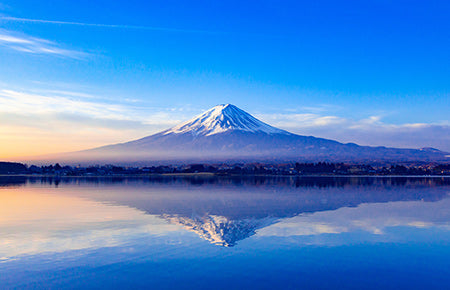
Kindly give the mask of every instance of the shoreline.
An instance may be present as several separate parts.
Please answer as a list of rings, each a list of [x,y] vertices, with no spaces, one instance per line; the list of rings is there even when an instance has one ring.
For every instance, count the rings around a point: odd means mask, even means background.
[[[254,174],[219,174],[204,172],[198,173],[178,173],[146,174],[134,174],[100,175],[73,175],[43,174],[0,174],[0,177],[33,177],[42,178],[46,177],[59,178],[105,178],[128,177],[138,178],[155,177],[217,177],[221,178],[236,177],[288,177],[292,178],[331,177],[346,178],[344,177],[357,178],[359,177],[364,178],[450,178],[450,175],[328,175],[324,174],[310,175],[298,175]]]

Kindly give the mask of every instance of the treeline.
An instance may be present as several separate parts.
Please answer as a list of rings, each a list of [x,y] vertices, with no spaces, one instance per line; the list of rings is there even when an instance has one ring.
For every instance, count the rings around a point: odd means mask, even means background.
[[[28,169],[25,165],[21,163],[7,162],[0,162],[0,174],[23,174],[28,173]]]
[[[43,166],[30,165],[29,167],[24,164],[7,162],[0,162],[0,174],[54,175],[63,176],[111,176],[134,175],[165,174],[180,174],[209,173],[217,175],[375,175],[379,176],[388,175],[412,175],[416,176],[437,175],[450,175],[450,164],[404,165],[398,164],[386,166],[375,166],[364,164],[352,164],[320,162],[316,163],[291,163],[269,164],[255,163],[241,164],[194,164],[174,166],[127,167],[114,165],[78,166],[62,166],[57,163],[53,165]]]

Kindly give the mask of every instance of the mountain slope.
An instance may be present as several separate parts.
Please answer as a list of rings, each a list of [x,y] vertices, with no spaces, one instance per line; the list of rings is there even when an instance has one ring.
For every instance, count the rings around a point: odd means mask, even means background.
[[[218,105],[186,122],[162,132],[163,135],[168,135],[188,133],[197,136],[209,136],[220,133],[236,130],[245,132],[258,133],[258,132],[270,134],[290,134],[289,132],[273,127],[255,118],[246,112],[230,104],[225,104],[223,105]]]
[[[262,160],[269,161],[274,160],[333,161],[352,161],[365,162],[388,161],[443,161],[447,159],[444,152],[433,149],[403,149],[379,147],[360,146],[352,143],[344,144],[336,141],[308,136],[297,135],[271,126],[255,118],[249,114],[233,105],[228,104],[217,106],[194,118],[177,126],[153,135],[134,141],[102,147],[77,153],[79,158],[84,158],[94,160],[141,161],[168,160],[189,161]]]

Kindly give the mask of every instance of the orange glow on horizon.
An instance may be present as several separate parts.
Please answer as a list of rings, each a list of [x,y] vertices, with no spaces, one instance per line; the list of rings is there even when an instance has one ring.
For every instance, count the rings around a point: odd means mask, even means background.
[[[27,128],[5,128],[0,126],[0,160],[11,161],[24,161],[35,160],[42,156],[60,153],[72,152],[89,149],[106,145],[129,141],[141,137],[142,133],[132,132],[120,132],[113,130],[96,130],[73,133],[69,131],[64,133],[59,132],[55,133],[45,132],[41,132]]]

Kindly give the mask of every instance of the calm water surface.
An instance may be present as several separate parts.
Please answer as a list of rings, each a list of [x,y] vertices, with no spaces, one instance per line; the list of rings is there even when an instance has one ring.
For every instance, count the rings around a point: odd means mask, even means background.
[[[243,289],[333,288],[442,289],[450,286],[450,179],[442,178],[266,178],[258,177],[236,178],[122,178],[108,179],[86,178],[57,180],[48,178],[0,177],[0,288],[58,289],[62,288]]]

